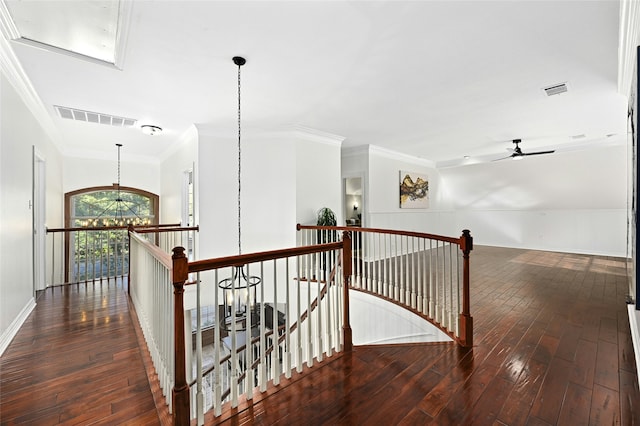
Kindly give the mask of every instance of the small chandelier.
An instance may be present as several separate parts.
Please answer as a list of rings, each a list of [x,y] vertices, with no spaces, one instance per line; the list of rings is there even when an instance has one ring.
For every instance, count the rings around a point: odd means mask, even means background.
[[[141,225],[148,225],[152,222],[149,217],[141,217],[134,209],[135,203],[124,200],[121,193],[120,180],[120,152],[122,144],[116,142],[117,152],[117,183],[113,184],[116,189],[116,198],[109,203],[95,218],[85,219],[80,222],[82,227],[116,226]]]
[[[259,307],[256,303],[256,286],[261,283],[261,278],[249,275],[247,265],[235,266],[232,277],[221,280],[217,285],[224,291],[224,322],[222,327],[227,330],[245,330],[258,324],[259,316],[258,311]],[[247,61],[241,57],[234,57],[233,61],[238,67],[238,150],[238,201],[237,205],[238,215],[238,255],[242,254],[241,241],[241,104],[240,100],[241,76],[241,68]]]

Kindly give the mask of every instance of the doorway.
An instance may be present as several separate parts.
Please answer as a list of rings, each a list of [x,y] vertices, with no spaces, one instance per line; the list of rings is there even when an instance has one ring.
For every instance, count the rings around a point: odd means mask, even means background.
[[[40,290],[44,290],[46,286],[46,253],[45,249],[46,245],[46,228],[45,224],[46,220],[46,163],[44,158],[33,145],[32,196],[33,203],[32,207],[33,253],[33,295],[36,296],[36,292]]]
[[[344,179],[344,210],[345,226],[363,226],[364,215],[363,214],[364,207],[363,190],[363,177],[348,177]]]

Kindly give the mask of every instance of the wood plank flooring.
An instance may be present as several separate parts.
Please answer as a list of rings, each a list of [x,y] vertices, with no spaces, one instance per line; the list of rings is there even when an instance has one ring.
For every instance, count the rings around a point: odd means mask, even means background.
[[[476,246],[471,256],[472,286],[472,314],[474,318],[474,347],[468,350],[448,343],[356,347],[352,353],[338,356],[291,379],[235,409],[226,409],[219,420],[206,416],[207,424],[359,425],[363,424],[444,425],[640,425],[640,395],[626,309],[627,282],[624,259]],[[149,385],[131,321],[127,296],[119,285],[112,283],[49,289],[38,299],[38,305],[0,360],[0,424],[160,424]]]
[[[0,424],[5,425],[19,424],[40,425],[77,424],[119,424],[156,425],[160,423],[130,314],[131,305],[121,283],[113,280],[108,282],[71,285],[49,288],[39,295],[36,307],[0,359]]]
[[[209,422],[226,424],[389,425],[640,425],[640,396],[626,306],[627,282],[624,259],[486,247],[477,247],[472,253],[472,314],[475,322],[474,348],[467,350],[452,344],[418,344],[403,346],[356,347],[353,352],[291,379],[290,383],[264,397],[256,395],[253,401],[223,412],[223,417]]]

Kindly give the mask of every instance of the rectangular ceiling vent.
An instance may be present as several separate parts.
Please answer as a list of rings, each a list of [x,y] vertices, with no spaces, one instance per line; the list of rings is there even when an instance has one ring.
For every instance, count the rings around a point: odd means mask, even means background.
[[[107,114],[93,112],[77,109],[54,105],[55,108],[61,118],[87,122],[103,124],[120,127],[131,127],[136,124],[137,120],[133,119],[114,116]]]
[[[551,96],[567,92],[568,88],[566,83],[562,83],[543,88],[543,89],[547,95],[547,96]]]

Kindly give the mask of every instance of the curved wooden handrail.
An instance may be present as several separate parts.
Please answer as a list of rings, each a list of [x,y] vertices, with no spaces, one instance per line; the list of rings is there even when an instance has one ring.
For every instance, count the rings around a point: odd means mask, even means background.
[[[469,256],[470,252],[473,248],[473,240],[468,229],[463,230],[461,236],[457,238],[419,232],[373,228],[367,228],[344,226],[322,226],[297,224],[297,230],[337,231],[352,231],[358,233],[367,233],[384,234],[419,238],[439,241],[457,245],[462,254],[463,263],[462,280],[462,310],[458,316],[460,329],[458,335],[428,316],[414,309],[409,305],[404,304],[379,294],[354,287],[349,287],[373,295],[386,300],[417,314],[422,318],[426,319],[463,346],[468,347],[473,346],[473,319],[470,312],[470,287]]]
[[[199,231],[199,226],[188,227],[184,227],[172,225],[159,226],[151,225],[152,226],[136,227],[134,225],[135,232],[142,234],[148,233],[169,232],[192,231]]]
[[[329,280],[325,281],[324,285],[320,292],[320,300],[324,299],[330,285],[334,282],[338,267],[341,263],[342,255],[340,254],[338,261],[331,271],[329,278]],[[290,326],[289,330],[290,334],[296,330],[300,322],[305,320],[309,316],[309,311],[305,310],[300,317],[300,319]],[[279,336],[277,344],[280,344],[287,336],[279,333],[287,328],[284,325],[277,328]],[[214,365],[202,372],[202,376],[206,376],[215,370],[216,366]],[[315,297],[311,305],[312,312],[318,305],[318,297]],[[224,356],[220,361],[220,366],[231,358],[231,354]],[[265,355],[270,354],[274,349],[275,343],[265,350]],[[247,345],[246,344],[236,348],[236,353],[239,353],[243,350],[245,350]],[[252,345],[256,343],[260,340],[260,336],[253,338],[250,343]],[[264,336],[268,337],[274,334],[274,330],[266,332]],[[255,361],[249,368],[254,368],[258,366],[259,361]],[[244,373],[238,378],[238,384],[245,378]],[[196,379],[189,383],[190,388],[196,383]]]
[[[167,253],[159,247],[138,235],[138,232],[130,232],[130,237],[135,240],[140,244],[157,260],[170,271],[171,271],[173,267],[173,263],[171,255]]]
[[[227,267],[239,267],[247,264],[303,255],[320,252],[334,250],[342,248],[342,242],[337,242],[333,243],[320,244],[316,245],[275,250],[225,257],[188,262],[188,273],[200,272]]]
[[[340,231],[347,231],[369,233],[389,234],[403,236],[416,237],[436,240],[461,245],[461,238],[457,238],[438,235],[418,232],[411,231],[393,230],[378,228],[348,227],[350,226],[325,226],[307,225],[297,224],[297,230],[308,229]]]
[[[454,333],[444,327],[433,319],[419,311],[405,304],[403,304],[391,298],[360,288],[350,287],[350,290],[354,290],[364,294],[370,295],[385,301],[391,303],[400,308],[407,310],[432,324],[434,326],[447,335],[453,340],[460,343],[459,339],[455,335]]]
[[[462,277],[456,271],[458,287],[454,287],[457,295],[455,303],[463,303],[454,310],[453,305],[441,314],[447,318],[442,327],[438,323],[443,316],[428,317],[424,309],[420,312],[403,302],[406,297],[414,297],[413,289],[405,286],[395,288],[396,294],[399,290],[402,295],[400,300],[366,290],[364,292],[380,297],[415,313],[431,322],[463,346],[470,348],[473,344],[473,320],[470,314],[469,291],[469,253],[473,247],[473,240],[468,230],[464,230],[461,236],[457,238],[418,232],[342,226],[318,226],[297,224],[297,230],[343,231],[341,241],[220,258],[194,261],[187,260],[182,247],[174,248],[173,284],[176,303],[174,342],[184,342],[183,313],[177,310],[183,303],[182,295],[188,276],[192,273],[228,267],[239,267],[249,264],[299,256],[326,251],[339,250],[342,255],[336,261],[329,277],[322,284],[308,308],[297,318],[295,323],[276,327],[269,331],[265,330],[265,336],[271,336],[271,343],[260,349],[262,354],[273,354],[277,347],[294,331],[300,327],[302,323],[329,293],[330,288],[337,283],[336,276],[337,270],[341,264],[344,278],[342,335],[344,339],[343,351],[352,351],[352,334],[349,317],[349,299],[348,292],[351,287],[352,274],[359,272],[352,270],[352,233],[376,233],[432,240],[451,244],[449,255],[452,259],[455,245],[462,253]],[[183,350],[175,350],[175,386],[173,391],[174,405],[184,418],[185,425],[188,419],[189,388],[197,382],[187,383],[182,370],[186,370]],[[212,373],[236,354],[230,354],[223,357],[216,365],[209,367],[199,374],[205,376]],[[245,345],[235,348],[236,352],[246,351],[264,336],[249,338]],[[246,363],[245,373],[259,366],[260,359]],[[455,323],[456,329],[448,330],[455,320],[451,319],[457,313],[459,320]],[[240,377],[233,377],[240,383],[247,377],[243,371]],[[231,388],[224,391],[223,398],[231,392]],[[354,256],[363,256],[362,252],[358,250]],[[447,303],[453,304],[451,297]]]

